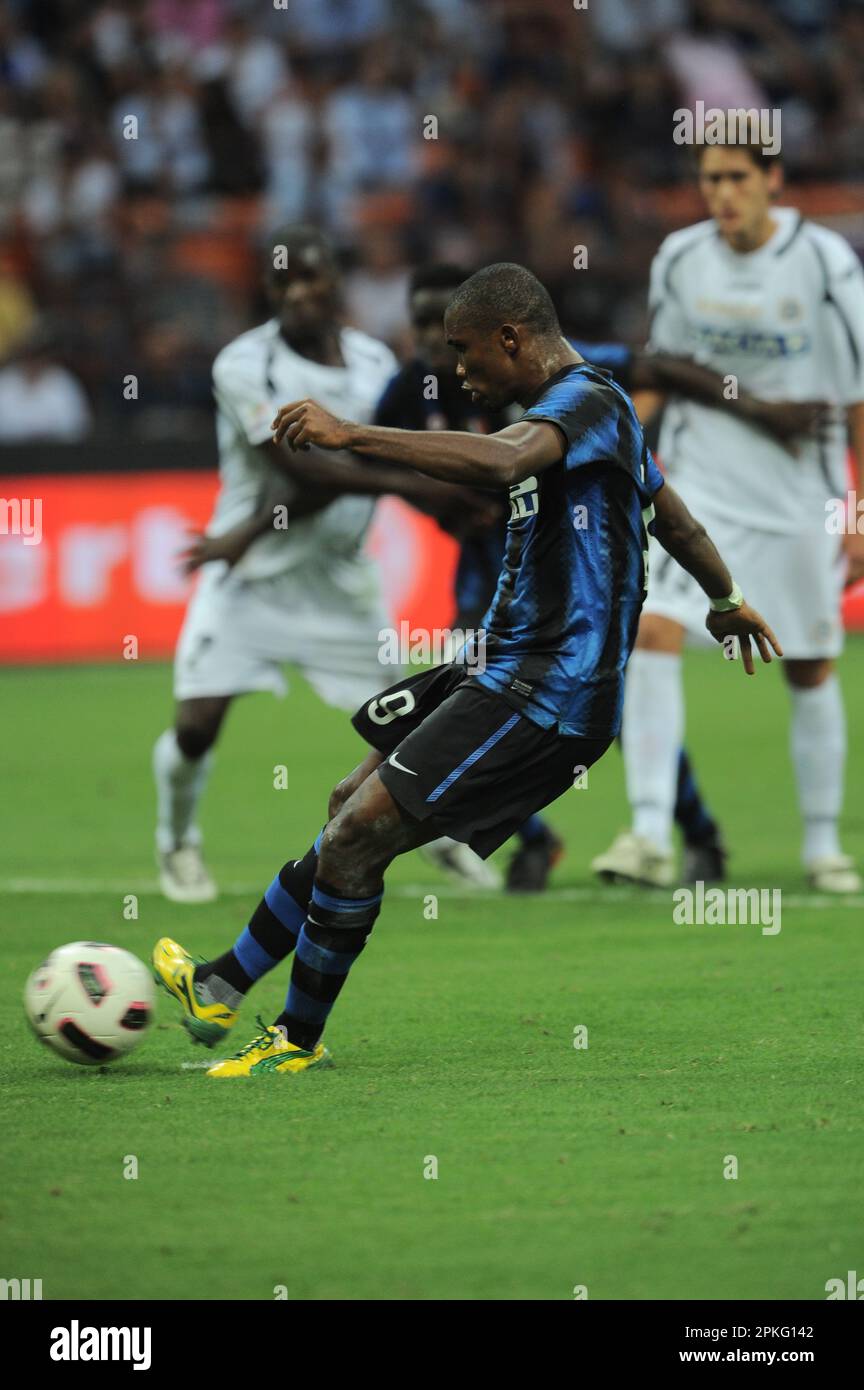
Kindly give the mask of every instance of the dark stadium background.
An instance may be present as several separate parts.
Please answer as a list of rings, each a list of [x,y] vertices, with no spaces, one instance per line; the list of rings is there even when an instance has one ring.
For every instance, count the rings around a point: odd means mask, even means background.
[[[593,0],[584,8],[557,0],[259,0],[7,1],[0,6],[0,470],[3,496],[42,496],[44,547],[5,535],[0,546],[0,588],[5,589],[0,661],[117,658],[123,633],[138,633],[143,657],[170,655],[187,589],[171,562],[188,524],[205,522],[215,486],[210,364],[221,345],[267,314],[259,286],[258,244],[274,225],[301,217],[327,227],[338,243],[346,274],[346,315],[356,324],[407,352],[406,285],[411,268],[423,260],[522,260],[550,286],[567,329],[583,338],[645,342],[647,267],[664,233],[701,215],[689,153],[671,142],[672,112],[700,97],[710,106],[780,108],[790,199],[864,249],[864,4],[836,0]],[[373,543],[384,565],[393,616],[432,626],[448,623],[452,547],[431,525],[390,501],[381,508]],[[19,418],[11,382],[22,360],[45,380],[49,408],[38,421]],[[589,268],[574,271],[572,247],[588,247]],[[864,598],[848,603],[849,621],[864,624]],[[124,139],[130,115],[137,119],[137,139]]]

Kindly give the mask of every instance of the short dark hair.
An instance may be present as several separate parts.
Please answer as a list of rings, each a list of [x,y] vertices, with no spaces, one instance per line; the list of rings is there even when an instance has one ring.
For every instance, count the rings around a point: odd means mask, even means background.
[[[721,148],[733,151],[740,150],[758,167],[765,173],[774,165],[782,165],[782,158],[780,153],[766,152],[758,139],[740,142],[727,140],[696,144],[695,151],[697,166],[701,166],[702,159],[707,151],[713,148]]]
[[[542,336],[552,336],[561,333],[557,312],[546,288],[529,270],[519,264],[503,262],[487,266],[473,274],[457,288],[448,305],[447,314],[463,316],[475,328],[492,330],[506,323],[523,324]]]
[[[274,254],[277,248],[285,248],[289,260],[297,257],[310,247],[314,247],[329,270],[334,274],[338,273],[338,260],[333,243],[325,233],[311,224],[299,223],[284,226],[273,232],[265,244],[265,253],[270,274],[274,272]]]
[[[452,263],[439,262],[420,266],[413,271],[409,283],[409,298],[421,290],[454,290],[468,278],[470,273],[464,268]]]

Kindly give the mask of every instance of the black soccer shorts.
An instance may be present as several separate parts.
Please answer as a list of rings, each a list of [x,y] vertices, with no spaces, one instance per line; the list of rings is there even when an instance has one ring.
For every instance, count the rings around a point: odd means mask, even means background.
[[[353,726],[369,744],[387,757],[378,772],[391,795],[409,816],[426,823],[431,830],[469,844],[483,859],[507,841],[527,819],[571,788],[578,777],[603,755],[612,740],[560,736],[555,729],[542,729],[501,696],[479,684],[464,665],[444,665],[400,681],[365,703],[352,718]]]

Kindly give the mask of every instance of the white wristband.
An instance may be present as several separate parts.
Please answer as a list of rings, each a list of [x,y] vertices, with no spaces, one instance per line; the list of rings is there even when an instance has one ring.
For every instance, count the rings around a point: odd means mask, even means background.
[[[726,598],[709,600],[711,609],[716,612],[726,612],[738,609],[743,605],[744,599],[743,594],[738,584],[733,581],[733,587],[730,593]]]

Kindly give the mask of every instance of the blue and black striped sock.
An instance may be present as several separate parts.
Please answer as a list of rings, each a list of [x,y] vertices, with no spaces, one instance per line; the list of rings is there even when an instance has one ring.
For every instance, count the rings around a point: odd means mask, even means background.
[[[674,819],[681,829],[687,844],[699,846],[712,843],[718,836],[719,828],[704,802],[694,777],[686,750],[682,746],[679,756],[678,773]]]
[[[199,983],[214,977],[224,981],[236,994],[244,995],[254,983],[288,956],[295,947],[308,910],[318,859],[320,834],[304,858],[284,865],[266,891],[245,928],[231,949],[223,955],[196,968],[194,979]]]
[[[318,880],[313,887],[308,916],[299,936],[285,1008],[275,1023],[284,1030],[288,1041],[305,1049],[313,1050],[323,1031],[328,1016],[354,962],[362,950],[380,910],[384,891],[372,897],[356,898],[339,897]]]

